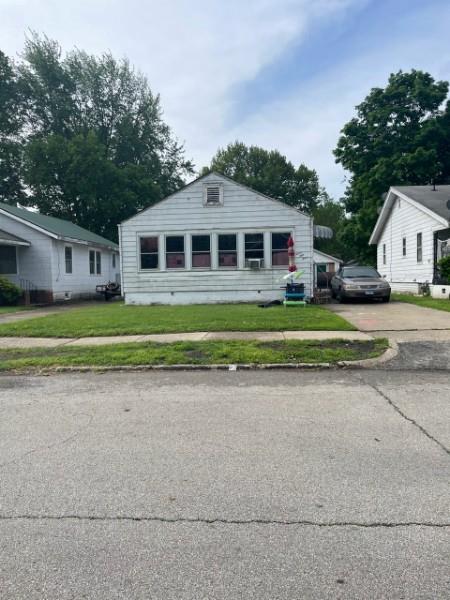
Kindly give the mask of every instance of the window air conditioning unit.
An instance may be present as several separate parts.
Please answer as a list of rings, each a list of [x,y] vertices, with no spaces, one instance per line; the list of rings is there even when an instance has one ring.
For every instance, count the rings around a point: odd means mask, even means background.
[[[247,259],[247,265],[250,269],[257,270],[261,269],[263,265],[263,259],[259,258],[249,258],[251,259]]]

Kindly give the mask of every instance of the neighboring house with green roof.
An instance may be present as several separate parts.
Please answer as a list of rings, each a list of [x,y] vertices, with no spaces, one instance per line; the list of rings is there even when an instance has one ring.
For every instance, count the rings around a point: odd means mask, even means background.
[[[119,248],[117,244],[73,223],[24,208],[0,203],[0,276],[5,276],[25,290],[31,291],[35,302],[49,302],[67,299],[85,298],[95,295],[95,285],[120,280]]]

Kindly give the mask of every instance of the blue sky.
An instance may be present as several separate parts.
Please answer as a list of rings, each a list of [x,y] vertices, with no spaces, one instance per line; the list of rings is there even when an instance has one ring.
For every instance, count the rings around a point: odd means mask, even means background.
[[[208,163],[217,148],[237,139],[268,148],[277,148],[296,164],[302,162],[317,170],[322,183],[336,199],[344,192],[346,175],[334,161],[332,153],[342,127],[354,114],[354,106],[362,100],[373,86],[384,86],[391,71],[417,69],[428,70],[435,78],[450,80],[450,2],[443,0],[247,0],[166,0],[162,2],[146,0],[0,0],[0,48],[11,56],[20,52],[26,31],[32,28],[60,41],[64,51],[76,46],[94,53],[110,50],[118,57],[127,56],[133,64],[147,76],[153,90],[160,93],[165,118],[198,168]]]

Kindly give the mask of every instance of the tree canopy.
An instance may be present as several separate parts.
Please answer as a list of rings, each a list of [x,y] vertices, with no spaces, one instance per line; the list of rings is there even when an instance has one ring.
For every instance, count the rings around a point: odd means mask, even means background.
[[[20,149],[18,164],[10,166],[15,176],[9,179],[2,175],[7,163],[2,158],[7,143],[0,137],[0,196],[6,201],[32,204],[47,214],[68,219],[109,238],[117,239],[117,223],[183,186],[185,176],[193,172],[192,164],[184,158],[184,149],[174,138],[170,129],[163,120],[159,96],[153,94],[146,79],[132,68],[127,60],[117,60],[109,53],[94,57],[77,48],[64,56],[58,42],[34,34],[26,42],[22,60],[15,66],[4,55],[0,55],[1,82],[0,95],[9,98],[14,110],[23,117],[13,133]],[[9,188],[14,181],[17,187],[13,194]],[[3,127],[3,118],[0,124],[0,133]],[[22,194],[25,186],[29,193]]]
[[[0,202],[11,202],[24,201],[25,196],[21,173],[22,146],[20,136],[23,120],[21,97],[17,76],[13,64],[5,54],[0,51]]]
[[[334,153],[337,161],[352,175],[344,199],[345,210],[352,215],[342,234],[342,241],[355,257],[367,261],[374,261],[374,249],[368,246],[369,237],[377,218],[377,212],[383,200],[383,195],[391,185],[423,185],[432,182],[448,182],[450,175],[450,119],[449,106],[442,108],[448,92],[448,82],[435,80],[427,73],[413,70],[407,73],[401,72],[391,75],[385,88],[374,88],[360,105],[356,106],[356,115],[344,127]]]
[[[277,150],[267,150],[257,146],[246,146],[243,142],[236,141],[223,149],[219,149],[211,161],[209,167],[204,167],[202,173],[216,171],[223,174],[268,196],[282,201],[303,211],[310,213],[318,205],[322,191],[319,184],[317,173],[301,163],[297,168]]]

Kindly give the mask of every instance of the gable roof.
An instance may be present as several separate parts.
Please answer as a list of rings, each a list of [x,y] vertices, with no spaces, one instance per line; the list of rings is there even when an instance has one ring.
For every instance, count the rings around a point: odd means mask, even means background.
[[[329,259],[333,262],[341,263],[345,262],[342,259],[335,257],[319,250],[315,248],[313,250],[313,254],[317,254]]]
[[[0,230],[0,243],[3,244],[10,245],[31,246],[30,242],[3,230]]]
[[[450,185],[444,185],[440,186],[436,186],[434,191],[432,186],[395,186],[393,189],[403,194],[411,199],[427,208],[436,214],[442,217],[448,221],[450,218],[450,208],[446,205],[450,200]]]
[[[369,240],[369,244],[376,244],[379,239],[390,214],[392,208],[396,199],[401,198],[407,201],[414,206],[439,222],[445,227],[448,227],[450,223],[450,185],[444,185],[436,186],[435,190],[429,185],[427,186],[394,186],[390,188],[373,231]]]
[[[126,219],[119,224],[121,225],[133,219],[137,216],[168,200],[180,192],[197,183],[207,177],[213,176],[219,179],[223,179],[230,182],[239,187],[249,190],[254,193],[271,201],[280,204],[283,208],[294,211],[298,214],[301,214],[309,218],[312,218],[310,216],[296,208],[287,204],[281,200],[273,198],[246,185],[238,182],[227,176],[212,170],[211,172],[200,176],[195,179],[168,196],[160,200],[154,204],[143,209],[127,219]]]
[[[25,221],[49,234],[53,237],[73,240],[107,247],[111,249],[119,249],[117,244],[71,222],[39,213],[0,202],[0,214],[5,213],[11,217]]]

